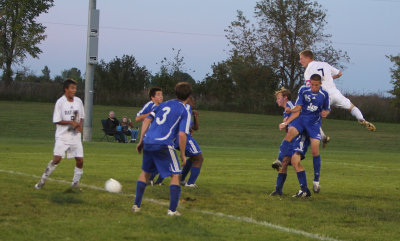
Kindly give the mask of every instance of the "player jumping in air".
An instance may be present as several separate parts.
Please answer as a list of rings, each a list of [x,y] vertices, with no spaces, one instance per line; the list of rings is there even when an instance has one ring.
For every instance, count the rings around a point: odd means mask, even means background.
[[[79,189],[79,182],[83,172],[83,148],[81,138],[82,126],[85,114],[84,113],[84,108],[81,99],[75,96],[77,89],[77,85],[75,81],[71,79],[68,79],[63,82],[64,95],[58,99],[55,105],[53,116],[53,123],[56,124],[54,154],[53,159],[48,164],[40,180],[35,186],[36,189],[41,189],[44,185],[46,180],[55,169],[67,152],[67,158],[75,158],[76,162],[76,166],[74,170],[74,174],[71,187]]]
[[[179,181],[179,176],[181,172],[179,161],[174,149],[174,145],[175,139],[179,137],[179,144],[180,150],[186,150],[187,136],[190,132],[191,116],[186,106],[189,97],[192,91],[191,86],[186,82],[179,82],[175,88],[175,92],[177,99],[167,101],[161,104],[147,116],[143,123],[141,130],[141,136],[140,141],[137,146],[137,150],[140,154],[143,150],[142,171],[137,182],[136,195],[132,211],[136,212],[140,211],[141,203],[148,179],[151,173],[157,170],[162,178],[171,176],[170,191],[170,204],[167,214],[173,216],[179,216],[180,214],[177,210],[181,189]],[[182,165],[185,165],[186,161],[185,153],[181,151],[180,155],[182,161]]]
[[[292,109],[287,111],[293,113],[287,120],[278,126],[282,130],[289,126],[288,132],[284,140],[281,145],[280,150],[283,156],[289,156],[293,148],[291,141],[299,134],[305,131],[310,138],[313,158],[314,170],[315,177],[313,182],[314,190],[320,190],[319,181],[321,158],[319,152],[319,146],[321,138],[320,130],[321,124],[321,119],[326,117],[330,112],[329,94],[322,88],[321,75],[315,74],[310,77],[310,86],[304,86],[300,88],[296,102],[296,106]],[[312,195],[308,189],[305,170],[301,171],[303,168],[296,169],[301,189],[296,195],[302,197]],[[292,159],[292,165],[296,165],[293,161]]]

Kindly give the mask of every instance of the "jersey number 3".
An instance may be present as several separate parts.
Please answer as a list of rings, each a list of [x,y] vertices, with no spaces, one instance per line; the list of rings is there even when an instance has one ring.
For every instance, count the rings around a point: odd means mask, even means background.
[[[161,125],[165,123],[167,116],[171,110],[170,107],[165,107],[161,110],[165,112],[164,113],[162,117],[162,118],[161,120],[158,116],[156,119],[156,123],[159,125]]]

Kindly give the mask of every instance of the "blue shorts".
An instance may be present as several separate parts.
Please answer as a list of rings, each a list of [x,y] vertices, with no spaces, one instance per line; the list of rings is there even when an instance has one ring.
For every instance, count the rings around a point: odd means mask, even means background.
[[[192,157],[201,154],[202,152],[198,144],[195,140],[191,135],[187,135],[187,139],[185,152],[185,156],[190,157]],[[179,140],[177,137],[175,144],[175,149],[179,150]]]
[[[291,143],[292,146],[289,152],[289,155],[287,156],[292,156],[293,154],[298,153],[301,155],[301,159],[302,161],[305,157],[305,155],[310,144],[310,140],[308,136],[304,133],[300,134],[293,139]],[[282,161],[284,157],[282,153],[280,152],[279,151],[278,160]]]
[[[318,121],[308,119],[301,116],[300,116],[291,122],[289,126],[292,126],[296,128],[299,133],[303,133],[305,132],[310,138],[321,140],[320,128],[321,126],[321,119],[316,120]]]
[[[146,172],[151,173],[157,171],[159,172],[161,177],[164,178],[171,176],[173,174],[181,174],[181,171],[179,161],[174,149],[173,146],[163,145],[158,145],[144,144],[143,153],[142,170]]]

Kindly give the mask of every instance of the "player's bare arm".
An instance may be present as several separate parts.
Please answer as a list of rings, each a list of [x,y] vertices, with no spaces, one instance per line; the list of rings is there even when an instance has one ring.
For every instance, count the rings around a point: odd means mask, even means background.
[[[136,117],[135,120],[137,122],[141,122],[145,120],[146,118],[150,113],[145,113],[147,114],[143,114],[141,115]]]
[[[180,131],[179,134],[179,147],[181,151],[180,150],[180,155],[182,162],[182,166],[186,165],[186,160],[185,151],[184,151],[186,148],[187,136],[185,132]]]
[[[337,75],[333,75],[332,78],[335,79],[340,78],[342,76],[342,72],[340,71]]]
[[[140,154],[143,148],[143,140],[146,133],[153,119],[147,118],[143,121],[143,122],[141,130],[141,134],[139,143],[137,144],[137,148],[136,148],[139,154]]]
[[[293,108],[292,109],[288,107],[285,109],[286,113],[293,113],[300,112],[302,106],[301,105],[297,105]]]
[[[193,112],[194,124],[192,128],[193,130],[197,131],[199,128],[198,113],[198,111],[196,110],[191,111]]]
[[[300,111],[296,111],[298,112],[294,112],[287,120],[280,124],[279,125],[279,129],[281,130],[286,129],[287,126],[295,119],[300,115]],[[300,110],[301,109],[301,105],[295,105],[297,106],[292,109],[292,110],[299,106],[300,106]]]

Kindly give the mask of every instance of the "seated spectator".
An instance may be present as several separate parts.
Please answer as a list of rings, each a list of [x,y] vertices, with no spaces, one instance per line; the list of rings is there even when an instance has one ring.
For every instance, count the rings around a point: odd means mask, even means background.
[[[115,118],[115,114],[114,111],[110,111],[109,113],[109,117],[106,122],[106,127],[109,133],[114,134],[114,136],[117,140],[117,141],[121,143],[125,142],[124,134],[122,133],[121,128],[119,121]]]
[[[130,118],[129,120],[125,115],[122,119],[121,123],[120,123],[122,131],[126,136],[130,136],[131,138],[130,142],[135,144],[138,133],[138,129],[135,129],[133,124]]]

